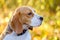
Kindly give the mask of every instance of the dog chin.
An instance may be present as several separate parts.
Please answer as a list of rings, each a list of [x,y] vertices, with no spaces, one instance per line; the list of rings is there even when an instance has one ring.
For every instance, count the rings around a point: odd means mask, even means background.
[[[37,27],[41,26],[42,22],[39,24],[32,27]]]

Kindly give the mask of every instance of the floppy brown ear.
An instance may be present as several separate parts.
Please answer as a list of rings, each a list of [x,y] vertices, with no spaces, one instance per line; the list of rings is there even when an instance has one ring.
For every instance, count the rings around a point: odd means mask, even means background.
[[[21,20],[21,14],[18,10],[13,17],[10,24],[12,29],[13,30],[18,34],[22,32],[23,30]]]

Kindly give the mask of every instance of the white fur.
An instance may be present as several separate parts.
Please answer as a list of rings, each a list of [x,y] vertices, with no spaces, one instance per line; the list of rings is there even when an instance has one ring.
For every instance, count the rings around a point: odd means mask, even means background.
[[[15,32],[13,32],[10,34],[6,35],[6,37],[2,40],[31,40],[31,36],[29,32],[30,31],[26,31],[26,33],[20,36],[17,36]]]
[[[28,25],[23,25],[23,29],[28,29]]]

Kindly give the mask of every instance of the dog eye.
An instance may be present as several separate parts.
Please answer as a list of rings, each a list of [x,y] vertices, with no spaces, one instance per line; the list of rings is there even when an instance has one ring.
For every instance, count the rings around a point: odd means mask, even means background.
[[[28,15],[31,15],[33,13],[28,13]]]
[[[35,9],[34,12],[36,12]]]

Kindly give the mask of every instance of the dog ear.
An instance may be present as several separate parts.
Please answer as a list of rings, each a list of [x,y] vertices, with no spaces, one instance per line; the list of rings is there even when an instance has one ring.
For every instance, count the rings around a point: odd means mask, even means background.
[[[11,29],[15,31],[17,34],[22,32],[23,31],[21,19],[21,14],[19,10],[17,10],[15,14],[14,14],[10,24],[11,25]]]

